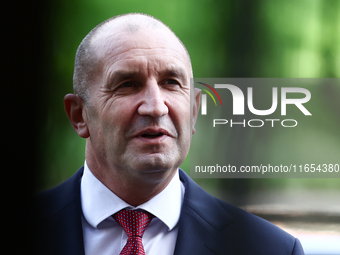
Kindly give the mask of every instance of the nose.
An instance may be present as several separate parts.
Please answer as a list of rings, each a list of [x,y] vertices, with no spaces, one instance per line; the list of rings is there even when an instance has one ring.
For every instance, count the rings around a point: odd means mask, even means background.
[[[141,115],[147,115],[151,116],[155,118],[158,118],[168,113],[168,108],[165,101],[163,93],[161,88],[156,81],[148,81],[143,89],[140,93],[141,98],[141,102],[138,108],[138,113]]]

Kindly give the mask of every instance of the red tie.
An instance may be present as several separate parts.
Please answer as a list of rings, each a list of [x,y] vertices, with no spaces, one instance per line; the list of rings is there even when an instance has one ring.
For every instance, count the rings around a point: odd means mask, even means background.
[[[151,221],[153,217],[153,215],[147,212],[143,212],[134,210],[122,210],[117,213],[113,215],[114,218],[117,222],[125,231],[128,237],[127,243],[121,251],[120,255],[145,255],[145,253],[142,242],[142,237],[146,228]]]

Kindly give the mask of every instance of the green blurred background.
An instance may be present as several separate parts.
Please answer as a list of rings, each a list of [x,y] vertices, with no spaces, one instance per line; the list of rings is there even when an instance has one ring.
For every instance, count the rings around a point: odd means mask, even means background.
[[[301,77],[340,78],[340,1],[324,0],[290,0],[280,1],[266,0],[246,1],[188,0],[154,1],[127,0],[123,1],[110,0],[58,0],[50,4],[45,15],[44,34],[44,81],[43,94],[44,106],[40,140],[40,170],[38,176],[38,190],[45,190],[60,183],[72,175],[84,162],[85,140],[77,136],[69,123],[63,107],[63,96],[72,92],[73,61],[77,47],[86,34],[99,23],[115,15],[132,12],[140,12],[149,14],[161,20],[171,28],[185,44],[191,56],[195,77],[269,77],[274,78]],[[340,189],[339,179],[197,179],[196,181],[209,192],[221,198],[238,205],[246,204],[248,195],[257,190],[296,191],[303,189],[313,191],[318,190],[331,191]],[[331,96],[334,112],[331,113],[334,124],[339,125],[340,103],[340,88],[333,88],[324,95],[326,100]],[[188,158],[181,167],[189,173]]]

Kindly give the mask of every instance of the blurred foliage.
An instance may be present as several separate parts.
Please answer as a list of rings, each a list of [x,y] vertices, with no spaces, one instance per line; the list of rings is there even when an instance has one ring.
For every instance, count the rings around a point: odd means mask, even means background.
[[[84,162],[85,141],[77,136],[69,123],[63,108],[63,96],[72,92],[73,61],[76,50],[83,37],[95,26],[106,19],[119,14],[134,12],[147,13],[163,21],[176,33],[186,46],[191,56],[195,77],[274,77],[278,78],[293,77],[317,77],[321,78],[332,77],[340,78],[340,1],[309,0],[283,1],[262,0],[252,1],[193,0],[153,1],[128,0],[122,1],[102,0],[98,1],[88,0],[61,0],[52,2],[46,15],[45,32],[45,92],[44,102],[45,107],[44,124],[41,130],[41,159],[40,189],[49,188],[61,182],[73,174]],[[200,179],[196,181],[212,193],[235,192],[246,193],[259,188],[289,188],[301,186],[308,188],[339,188],[338,180],[322,179],[286,179],[208,180]],[[333,107],[335,116],[339,116],[339,100],[340,88],[319,88]],[[188,158],[181,166],[189,172]],[[242,133],[234,138],[239,139]],[[335,121],[339,122],[339,117]]]

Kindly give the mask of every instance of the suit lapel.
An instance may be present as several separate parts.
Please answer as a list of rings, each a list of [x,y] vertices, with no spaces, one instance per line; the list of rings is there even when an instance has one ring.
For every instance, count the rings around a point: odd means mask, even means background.
[[[218,251],[224,251],[223,254],[230,254],[226,253],[232,246],[228,244],[228,240],[220,231],[232,221],[232,218],[220,204],[216,199],[212,197],[204,191],[195,183],[180,169],[180,177],[185,187],[185,194],[179,224],[179,229],[177,241],[174,254],[178,255],[193,254],[199,255],[220,254]]]
[[[226,242],[225,238],[218,231],[214,229],[204,220],[188,207],[183,207],[180,221],[179,226],[179,231],[174,254],[177,255],[195,254],[196,255],[206,255],[219,254],[218,251],[223,249],[219,247]]]

